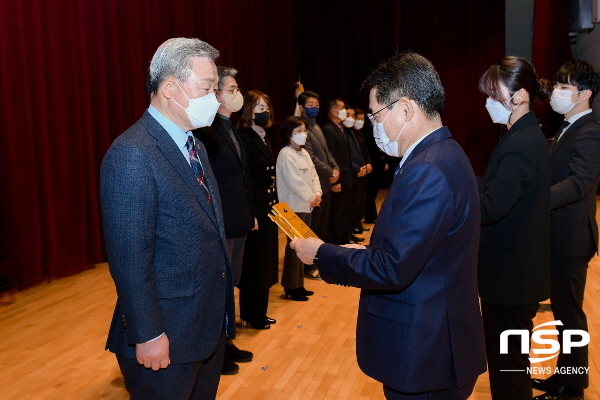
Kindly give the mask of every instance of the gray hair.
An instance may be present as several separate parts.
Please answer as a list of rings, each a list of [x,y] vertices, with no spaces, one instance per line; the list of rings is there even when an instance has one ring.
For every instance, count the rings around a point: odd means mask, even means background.
[[[217,66],[218,77],[219,81],[219,88],[221,88],[222,82],[225,77],[229,76],[233,78],[234,77],[235,77],[238,72],[235,68],[231,67],[221,66]]]
[[[207,43],[196,38],[173,38],[162,43],[156,51],[151,61],[149,69],[149,91],[156,93],[161,83],[168,77],[173,77],[184,83],[192,76],[193,72],[192,70],[193,66],[192,57],[205,57],[215,61],[219,56],[219,51]]]

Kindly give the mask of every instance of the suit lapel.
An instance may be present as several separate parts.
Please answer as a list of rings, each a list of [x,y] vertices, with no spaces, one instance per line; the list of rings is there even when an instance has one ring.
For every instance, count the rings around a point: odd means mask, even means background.
[[[551,159],[557,151],[565,142],[569,140],[574,133],[582,126],[586,123],[594,119],[593,115],[594,114],[590,113],[583,116],[576,120],[573,124],[569,125],[562,136],[558,141],[556,140],[560,134],[557,132],[556,138],[552,146],[550,151],[550,155]]]
[[[274,163],[274,160],[272,152],[270,148],[270,144],[267,137],[265,137],[265,143],[258,134],[252,130],[253,135],[252,138],[254,144],[259,150],[267,159],[269,162]]]
[[[195,196],[201,206],[220,232],[220,227],[212,206],[208,203],[206,194],[199,184],[192,169],[173,140],[160,124],[146,111],[142,118],[144,122],[149,128],[149,133],[157,139],[157,144],[160,150],[185,183]],[[206,156],[201,160],[203,168],[211,168]],[[196,140],[195,142],[197,147],[198,153],[207,154],[202,145],[202,149],[198,148],[201,144]],[[214,200],[213,190],[210,189],[211,195]]]
[[[240,147],[240,153],[242,157],[238,157],[238,152],[229,133],[224,124],[219,117],[215,117],[214,124],[213,122],[213,127],[227,144],[230,148],[235,156],[238,163],[242,167],[244,159],[241,159],[243,156],[242,144],[240,139],[233,128],[232,129]]]

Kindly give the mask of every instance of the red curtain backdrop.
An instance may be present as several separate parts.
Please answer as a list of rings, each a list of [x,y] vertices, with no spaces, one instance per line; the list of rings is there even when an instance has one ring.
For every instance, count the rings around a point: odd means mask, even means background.
[[[410,49],[421,53],[435,63],[446,89],[447,99],[443,119],[470,157],[476,172],[481,174],[497,139],[484,107],[485,97],[477,91],[477,80],[487,67],[504,55],[504,1],[399,1],[385,0],[333,2],[282,1],[112,0],[88,1],[80,0],[0,0],[0,110],[0,187],[0,292],[21,288],[80,271],[104,259],[98,196],[98,171],[103,156],[113,139],[139,118],[147,105],[144,84],[150,59],[158,45],[172,36],[200,37],[222,51],[219,63],[239,69],[238,82],[244,91],[258,88],[271,96],[278,122],[294,111],[294,85],[299,74],[307,90],[319,91],[324,101],[331,96],[342,96],[347,102],[365,107],[367,99],[357,91],[368,72],[397,51]]]
[[[566,0],[535,0],[534,7],[532,61],[539,76],[552,81],[555,74],[561,66],[572,58],[571,49],[569,38]],[[553,137],[564,117],[557,113],[553,112],[548,102],[539,102],[534,109],[547,137]]]

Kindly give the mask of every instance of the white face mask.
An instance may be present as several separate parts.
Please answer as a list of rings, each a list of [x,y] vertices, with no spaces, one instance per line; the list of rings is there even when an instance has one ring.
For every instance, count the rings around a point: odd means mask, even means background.
[[[354,123],[354,128],[359,130],[363,128],[365,120],[355,120]]]
[[[374,124],[373,133],[377,146],[384,152],[390,156],[396,157],[400,157],[398,140],[406,125],[408,121],[406,121],[404,125],[393,142],[389,138],[385,131],[384,124],[387,119],[395,107],[395,104],[391,110],[385,118],[383,122]]]
[[[342,121],[346,119],[347,115],[347,113],[345,109],[341,109],[343,110],[336,110],[338,114],[337,115]]]
[[[506,125],[509,121],[510,117],[512,113],[521,103],[517,104],[514,108],[510,109],[509,103],[516,94],[516,91],[507,102],[503,103],[494,100],[490,98],[486,98],[486,104],[485,106],[493,122]]]
[[[221,93],[221,96],[225,102],[224,104],[228,111],[233,112],[237,112],[242,108],[243,104],[243,98],[242,93],[238,91],[235,95],[231,93]]]
[[[195,129],[211,125],[217,112],[217,111],[221,104],[218,102],[214,93],[207,94],[207,95],[192,99],[191,100],[176,81],[177,86],[181,89],[184,95],[188,98],[189,104],[187,108],[185,108],[171,98],[173,102],[186,111],[186,113],[191,124]]]
[[[575,93],[580,93],[581,91],[577,92],[573,92],[569,90],[554,89],[551,97],[550,104],[553,110],[560,114],[565,114],[572,110],[575,105],[582,101],[580,101],[575,103],[571,101],[571,96]]]
[[[355,120],[353,118],[349,117],[348,117],[343,121],[343,125],[348,128],[350,128],[355,125],[354,124]]]
[[[294,134],[291,136],[291,140],[298,145],[302,146],[305,145],[307,138],[307,134],[308,133],[304,132],[299,134]]]

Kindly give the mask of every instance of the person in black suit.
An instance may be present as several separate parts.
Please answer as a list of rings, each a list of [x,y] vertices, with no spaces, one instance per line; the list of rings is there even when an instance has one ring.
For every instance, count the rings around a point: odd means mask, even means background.
[[[554,78],[554,89],[550,104],[556,113],[563,114],[565,118],[555,137],[550,149],[552,226],[551,235],[551,305],[555,320],[560,320],[563,325],[555,326],[562,338],[564,329],[577,329],[587,331],[587,320],[583,307],[583,302],[588,263],[598,249],[598,231],[596,219],[596,203],[595,194],[600,182],[600,125],[594,118],[590,106],[600,87],[600,81],[592,66],[584,61],[570,61],[560,68]],[[535,398],[541,400],[560,400],[583,399],[583,390],[589,386],[588,373],[576,374],[556,374],[545,380],[533,379],[533,387],[548,392]],[[559,353],[556,368],[575,367],[588,367],[588,345],[581,347],[574,347],[569,354]]]
[[[232,268],[232,277],[234,286],[238,285],[241,279],[244,250],[248,232],[256,226],[251,195],[245,175],[245,149],[238,132],[232,125],[231,114],[238,111],[242,107],[243,99],[235,78],[237,70],[227,67],[221,66],[217,67],[219,77],[217,99],[221,104],[211,126],[193,130],[193,135],[205,145],[211,166],[217,181],[223,211],[225,230]],[[239,369],[235,362],[250,362],[253,356],[251,352],[240,350],[234,345],[232,341],[228,339],[226,346],[223,374],[235,374]]]
[[[368,183],[366,193],[364,215],[364,219],[366,223],[375,223],[377,216],[376,198],[379,188],[383,185],[385,172],[388,168],[385,158],[385,154],[377,147],[373,134],[373,129],[371,124],[365,124],[365,115],[363,110],[357,110],[355,128],[360,131],[364,139],[365,145],[368,152],[372,167],[372,172],[367,175]]]
[[[358,157],[353,152],[353,156],[362,161],[363,165],[355,176],[355,186],[353,192],[351,206],[351,213],[349,221],[349,227],[352,241],[362,241],[354,235],[363,233],[371,229],[362,226],[362,221],[365,211],[366,192],[367,188],[368,176],[372,171],[370,155],[367,150],[363,135],[360,130],[355,128],[355,123],[360,121],[356,119],[359,111],[362,113],[362,118],[363,124],[365,115],[363,111],[347,105],[346,104],[347,118],[343,123],[346,132],[354,139],[353,143],[356,149]]]
[[[270,287],[278,282],[278,265],[279,261],[278,244],[278,226],[267,217],[273,206],[278,203],[276,188],[275,161],[271,142],[265,130],[273,124],[274,116],[270,100],[267,95],[257,90],[253,90],[246,93],[241,117],[238,130],[246,148],[246,174],[256,211],[257,229],[250,231],[247,238],[240,283],[238,284],[240,300],[240,318],[256,329],[267,329],[277,321],[267,316],[269,292]],[[262,112],[268,112],[268,118],[256,118]]]
[[[336,244],[349,243],[349,237],[344,237],[347,230],[347,215],[350,205],[354,183],[354,177],[352,159],[348,138],[343,129],[342,121],[346,119],[346,112],[343,101],[339,99],[335,99],[328,103],[328,119],[322,126],[322,130],[326,140],[328,148],[336,162],[340,171],[340,176],[337,182],[331,185],[331,189],[332,193],[327,238],[327,242]]]
[[[191,135],[190,131],[200,126],[210,125],[219,106],[214,94],[218,75],[214,61],[219,53],[215,48],[197,39],[175,38],[166,41],[157,49],[150,64],[151,103],[140,119],[114,141],[103,160],[100,172],[100,195],[108,263],[118,296],[107,342],[108,349],[115,353],[124,379],[125,387],[133,399],[215,399],[223,362],[225,335],[235,337],[235,320],[231,272],[218,189],[204,146]]]
[[[532,109],[536,98],[547,99],[549,94],[530,63],[522,57],[505,57],[485,72],[479,82],[479,89],[489,96],[485,104],[493,122],[504,125],[508,128],[492,154],[483,178],[479,178],[482,227],[479,254],[479,289],[486,341],[491,393],[494,400],[523,400],[532,398],[530,375],[525,371],[529,365],[528,354],[520,354],[520,340],[514,336],[509,339],[508,354],[500,354],[500,334],[507,329],[532,329],[539,302],[548,299],[550,292],[550,262],[549,258],[550,222],[550,176],[547,143]],[[523,370],[509,372],[505,370]]]

